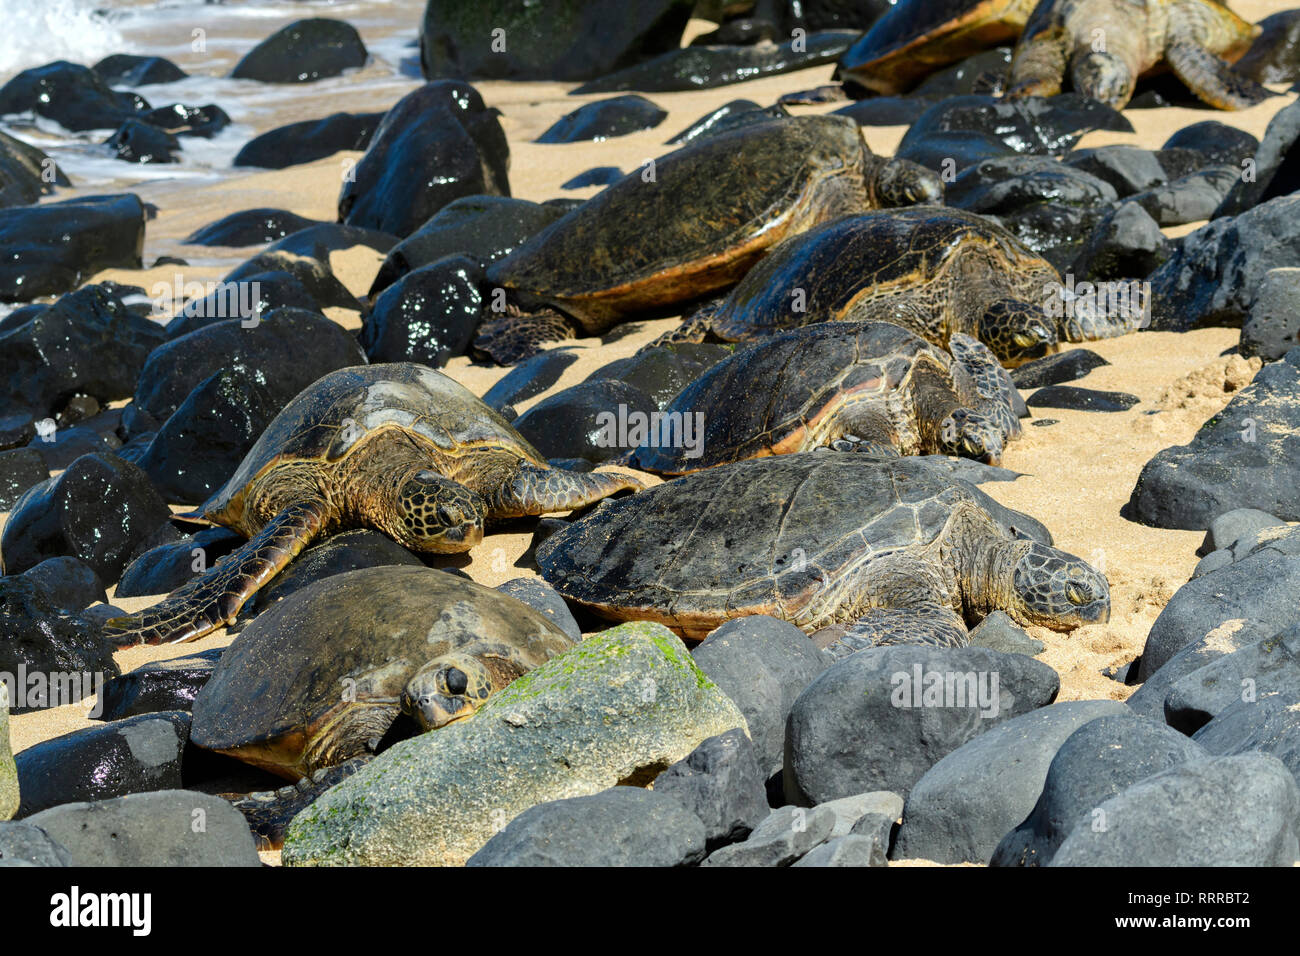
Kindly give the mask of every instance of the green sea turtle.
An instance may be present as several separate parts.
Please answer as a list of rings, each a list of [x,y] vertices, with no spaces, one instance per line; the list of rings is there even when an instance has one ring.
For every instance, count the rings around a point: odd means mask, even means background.
[[[535,553],[542,575],[564,596],[612,620],[657,620],[688,638],[701,638],[726,620],[759,613],[782,618],[810,633],[833,627],[837,649],[883,643],[917,642],[956,646],[967,643],[967,625],[1000,608],[1018,622],[1063,630],[1109,618],[1107,579],[1081,559],[1034,540],[1019,538],[992,514],[998,506],[971,485],[945,473],[926,460],[818,451],[737,462],[684,476],[631,497],[607,503],[543,541]]]
[[[1067,71],[1076,91],[1117,108],[1127,105],[1139,77],[1164,63],[1204,102],[1221,109],[1242,109],[1274,95],[1260,84],[1231,70],[1229,63],[1244,54],[1260,30],[1215,0],[1042,0],[1031,16],[1012,58],[1007,96],[1048,96],[1059,93]]]
[[[891,95],[906,93],[929,75],[946,66],[1003,43],[1014,41],[1026,24],[1038,0],[901,0],[875,24],[841,57],[838,74],[846,83],[863,87],[878,94]]]
[[[836,216],[868,209],[940,201],[943,183],[935,173],[913,163],[872,155],[856,123],[847,117],[807,116],[765,121],[693,142],[632,172],[525,242],[488,270],[489,281],[521,299],[526,310],[542,303],[571,317],[585,335],[599,334],[629,317],[659,313],[736,283],[775,243]],[[539,343],[563,335],[561,318],[535,310],[534,314],[512,314],[487,324],[474,345],[506,364],[531,354]]]
[[[328,783],[357,769],[357,761],[383,748],[381,742],[435,729],[470,715],[493,693],[575,643],[544,614],[506,595],[448,573],[424,567],[394,566],[366,568],[324,578],[287,598],[254,621],[222,655],[213,675],[195,698],[190,743],[260,767],[297,783],[290,790],[247,796],[235,803],[271,845],[288,821]]]
[[[625,458],[630,466],[663,474],[684,474],[728,462],[826,447],[907,455],[938,453],[958,455],[997,465],[1006,440],[1022,430],[1012,404],[1014,385],[994,355],[979,342],[958,332],[950,338],[952,354],[890,323],[833,323],[809,326],[772,338],[722,361],[684,389],[663,411],[662,420],[672,423],[702,411],[703,433],[697,446],[653,436]],[[752,400],[757,385],[761,386],[762,401]]]
[[[1064,289],[1056,269],[1002,227],[982,216],[949,207],[922,206],[839,218],[780,244],[718,304],[701,309],[662,339],[669,341],[700,341],[710,336],[726,341],[748,341],[823,321],[882,321],[895,323],[938,345],[948,347],[952,334],[960,332],[979,339],[1009,368],[1056,350],[1059,340],[1078,342],[1115,336],[1138,327],[1140,315],[1109,314],[1101,310],[1055,308]]]
[[[226,484],[192,518],[229,527],[251,539],[207,572],[141,613],[109,620],[105,635],[120,643],[190,641],[235,620],[243,603],[317,537],[353,527],[372,527],[416,552],[448,553],[468,550],[482,539],[485,521],[579,508],[621,490],[641,488],[636,478],[610,473],[577,473],[554,468],[502,418],[451,378],[418,364],[397,363],[345,368],[326,374],[293,399],[273,420]]]

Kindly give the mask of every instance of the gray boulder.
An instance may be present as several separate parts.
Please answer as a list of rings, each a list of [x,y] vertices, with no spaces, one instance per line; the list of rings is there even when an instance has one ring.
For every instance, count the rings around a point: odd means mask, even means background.
[[[62,867],[72,865],[72,859],[66,848],[55,841],[42,829],[27,822],[0,822],[0,865],[27,865],[47,867]]]
[[[707,858],[702,865],[738,867],[757,866],[774,867],[790,865],[815,847],[829,839],[835,827],[836,817],[834,811],[823,807],[806,808],[787,806],[773,811],[750,835],[746,841],[720,848]]]
[[[1300,268],[1276,268],[1265,273],[1242,326],[1240,349],[1243,356],[1258,356],[1266,361],[1272,361],[1280,358],[1300,343]]]
[[[654,792],[670,796],[695,814],[704,823],[708,850],[743,839],[769,814],[763,774],[756,761],[752,743],[742,730],[736,729],[705,740],[690,754],[664,771],[654,781]]]

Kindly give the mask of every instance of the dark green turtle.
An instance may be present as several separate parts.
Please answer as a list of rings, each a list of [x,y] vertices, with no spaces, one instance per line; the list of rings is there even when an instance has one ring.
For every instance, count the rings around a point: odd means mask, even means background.
[[[1273,95],[1267,88],[1232,70],[1228,64],[1243,55],[1261,30],[1215,0],[1043,0],[1031,15],[1011,61],[1008,96],[1050,96],[1059,93],[1068,71],[1075,91],[1121,110],[1129,101],[1139,78],[1165,63],[1199,99],[1219,109],[1244,109]]]
[[[491,695],[536,666],[573,646],[573,641],[544,614],[508,596],[445,572],[413,565],[364,568],[325,578],[294,594],[261,615],[224,651],[213,675],[195,698],[190,742],[275,773],[297,783],[289,792],[251,795],[236,803],[271,845],[287,823],[328,782],[356,768],[356,759],[372,756],[386,739],[432,730],[470,715]],[[400,716],[407,718],[402,729],[393,726]]]
[[[1012,403],[1014,385],[994,355],[979,342],[958,332],[950,338],[952,354],[890,323],[833,323],[805,327],[764,341],[717,364],[681,392],[663,412],[659,421],[681,424],[685,416],[702,412],[703,432],[700,442],[664,441],[664,425],[625,459],[630,466],[664,474],[682,474],[749,458],[808,451],[819,447],[910,455],[940,453],[973,458],[989,464],[999,464],[1005,440],[1021,433]],[[758,390],[763,400],[752,400]]]
[[[937,175],[913,163],[872,155],[856,123],[847,117],[807,116],[764,121],[691,143],[636,170],[575,209],[491,266],[488,280],[519,298],[527,309],[540,302],[569,316],[584,334],[595,335],[630,317],[669,312],[678,305],[735,284],[777,242],[844,213],[940,200],[943,186]],[[516,361],[563,332],[557,317],[516,313],[488,324],[475,344],[501,362]]]
[[[1063,288],[1058,271],[1002,227],[979,215],[948,207],[922,206],[840,218],[780,244],[715,307],[702,309],[663,339],[670,341],[700,341],[709,335],[728,342],[753,340],[810,324],[828,321],[883,321],[897,324],[945,348],[954,333],[966,333],[987,345],[1005,366],[1014,366],[1056,350],[1059,339],[1077,342],[1120,335],[1137,327],[1141,316],[1055,308]]]
[[[657,620],[689,638],[701,638],[726,620],[754,614],[773,615],[812,633],[832,627],[838,651],[880,643],[916,642],[958,646],[967,642],[967,626],[1000,609],[1019,622],[1063,630],[1109,618],[1107,580],[1084,561],[1042,543],[1021,538],[992,514],[999,507],[968,483],[950,476],[926,460],[817,451],[738,462],[684,476],[626,499],[609,502],[545,540],[535,552],[541,573],[563,596],[613,620]]]
[[[642,487],[635,478],[609,473],[579,473],[555,469],[502,418],[455,381],[423,365],[400,363],[344,368],[325,375],[293,399],[270,424],[225,486],[192,518],[226,526],[249,537],[248,543],[153,607],[134,615],[109,620],[106,635],[119,643],[188,641],[234,621],[243,603],[317,537],[350,528],[369,526],[417,553],[463,552],[481,541],[486,521],[579,508],[618,491]]]
[[[908,92],[926,77],[944,67],[1000,44],[1012,42],[1019,36],[1038,0],[901,0],[876,22],[839,60],[839,75],[848,84],[860,86],[879,94],[894,95]]]

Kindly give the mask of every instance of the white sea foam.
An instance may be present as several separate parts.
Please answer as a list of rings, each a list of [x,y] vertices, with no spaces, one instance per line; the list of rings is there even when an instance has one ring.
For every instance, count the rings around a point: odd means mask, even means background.
[[[95,0],[0,0],[0,20],[5,26],[0,32],[0,81],[24,69],[61,59],[90,64],[111,53],[124,51],[129,47],[112,23],[96,10],[103,9],[103,3]]]

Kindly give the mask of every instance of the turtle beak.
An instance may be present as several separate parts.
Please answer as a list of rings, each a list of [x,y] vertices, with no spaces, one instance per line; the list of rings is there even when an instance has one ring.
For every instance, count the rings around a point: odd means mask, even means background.
[[[449,697],[439,694],[426,694],[413,701],[412,712],[424,731],[434,730],[471,716],[477,708],[464,697]]]

